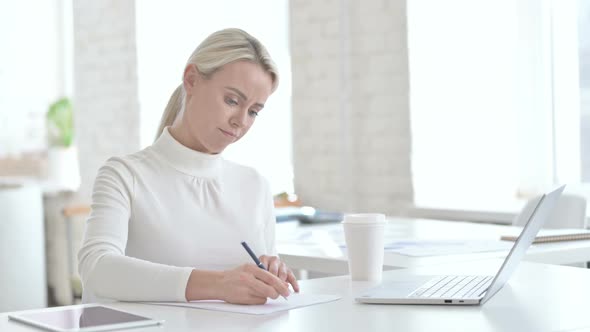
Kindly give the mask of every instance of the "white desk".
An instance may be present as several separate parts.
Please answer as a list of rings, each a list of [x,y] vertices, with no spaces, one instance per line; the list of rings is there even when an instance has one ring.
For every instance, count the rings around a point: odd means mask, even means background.
[[[293,269],[301,269],[336,275],[342,275],[348,273],[347,258],[338,245],[344,243],[344,236],[340,223],[320,225],[301,225],[296,222],[285,222],[277,224],[277,246],[280,257]],[[413,239],[428,240],[462,239],[469,240],[477,239],[482,240],[499,240],[501,236],[516,232],[522,228],[505,225],[423,219],[395,218],[389,218],[385,233],[386,243],[395,240]],[[569,264],[590,261],[590,240],[541,244],[530,247],[524,260],[535,262],[554,264]],[[501,251],[420,257],[414,257],[386,251],[384,258],[384,264],[388,269],[415,267],[492,258],[504,258],[509,251]]]
[[[347,276],[307,280],[301,282],[302,291],[309,292],[339,294],[343,299],[333,302],[262,316],[218,312],[187,308],[124,303],[115,303],[110,306],[139,314],[166,320],[165,324],[160,327],[133,329],[128,331],[180,332],[207,331],[412,331],[482,331],[590,331],[590,316],[586,313],[590,307],[590,270],[568,267],[522,262],[507,285],[483,306],[460,307],[456,306],[383,305],[358,304],[353,301],[355,296],[374,284],[363,282],[351,282]],[[492,273],[499,267],[501,260],[493,260],[388,271],[384,273],[384,280],[409,273],[411,269],[421,274],[434,273]],[[0,315],[0,331],[23,332],[41,331],[9,320],[6,313]]]

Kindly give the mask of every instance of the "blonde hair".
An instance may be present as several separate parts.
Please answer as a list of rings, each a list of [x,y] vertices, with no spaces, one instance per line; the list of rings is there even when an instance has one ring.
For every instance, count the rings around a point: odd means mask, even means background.
[[[187,65],[194,64],[198,70],[205,78],[209,78],[217,71],[227,64],[235,61],[244,60],[258,64],[272,76],[272,91],[276,90],[279,78],[278,71],[275,63],[270,56],[266,48],[257,39],[241,29],[230,28],[215,32],[206,38],[195,50],[187,61]],[[156,135],[156,139],[160,136],[165,127],[172,125],[176,118],[183,112],[185,105],[185,92],[182,82],[175,90],[169,100],[162,117]]]

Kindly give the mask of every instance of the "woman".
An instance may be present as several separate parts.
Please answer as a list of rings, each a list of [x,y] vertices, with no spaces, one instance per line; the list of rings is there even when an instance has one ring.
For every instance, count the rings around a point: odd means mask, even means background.
[[[84,287],[83,302],[95,302],[104,299],[135,301],[186,301],[208,299],[218,299],[233,303],[260,304],[271,298],[289,295],[289,283],[297,293],[299,286],[293,274],[276,255],[275,232],[272,198],[268,185],[258,173],[252,169],[224,160],[220,154],[227,146],[243,137],[251,127],[278,83],[278,72],[266,49],[258,40],[240,29],[227,29],[213,33],[198,46],[189,59],[184,71],[182,84],[175,90],[164,113],[156,140],[152,146],[131,155],[109,159],[99,171],[94,185],[92,211],[87,223],[83,245],[78,255],[80,273]],[[256,254],[265,253],[259,258],[269,271],[258,268],[241,245],[245,240]]]

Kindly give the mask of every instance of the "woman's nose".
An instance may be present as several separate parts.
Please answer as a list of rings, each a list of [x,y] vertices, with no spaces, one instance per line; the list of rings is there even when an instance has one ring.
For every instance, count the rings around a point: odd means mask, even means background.
[[[248,111],[246,110],[242,110],[238,112],[237,112],[231,117],[230,122],[233,127],[241,128],[245,126],[247,122]]]

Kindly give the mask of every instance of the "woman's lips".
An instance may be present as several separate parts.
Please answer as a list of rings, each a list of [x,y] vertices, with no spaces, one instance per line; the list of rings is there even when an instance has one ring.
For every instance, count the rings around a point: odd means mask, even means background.
[[[235,139],[236,137],[237,139],[237,135],[232,133],[228,131],[226,131],[222,129],[219,130],[225,135],[229,137],[231,137]]]

